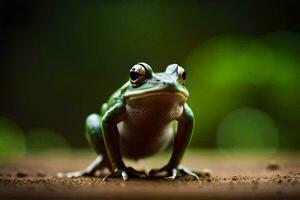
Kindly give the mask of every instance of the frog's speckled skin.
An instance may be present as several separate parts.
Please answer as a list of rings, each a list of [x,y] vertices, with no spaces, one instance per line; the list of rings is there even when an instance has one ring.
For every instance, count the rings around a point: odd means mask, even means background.
[[[145,173],[136,171],[130,167],[126,167],[123,161],[122,157],[130,158],[135,160],[153,155],[164,149],[173,139],[173,153],[168,163],[160,169],[150,171],[150,175],[155,176],[165,170],[167,178],[172,179],[181,174],[188,174],[198,178],[198,176],[192,171],[179,166],[181,160],[184,152],[190,140],[192,134],[194,119],[192,111],[186,102],[189,94],[184,85],[185,73],[183,69],[176,64],[169,65],[164,73],[154,73],[151,67],[145,63],[139,63],[132,68],[132,70],[140,69],[146,74],[138,74],[142,80],[136,84],[132,79],[126,83],[110,97],[108,101],[102,105],[100,114],[91,114],[86,121],[86,135],[89,142],[98,155],[95,161],[85,169],[80,171],[58,174],[61,176],[74,177],[94,174],[97,169],[109,168],[112,173],[103,179],[114,177],[122,177],[124,181],[131,177],[146,177]]]

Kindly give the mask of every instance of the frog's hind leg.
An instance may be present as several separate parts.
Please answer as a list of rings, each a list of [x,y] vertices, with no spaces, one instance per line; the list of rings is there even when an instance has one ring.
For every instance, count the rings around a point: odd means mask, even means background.
[[[102,135],[102,128],[101,130],[102,120],[99,114],[92,114],[87,117],[86,122],[85,128],[86,130],[86,137],[89,143],[96,152],[98,156],[96,158],[89,166],[84,169],[77,171],[70,172],[64,173],[58,173],[59,178],[60,177],[65,177],[72,178],[70,177],[90,176],[94,176],[96,171],[100,170],[109,169],[111,172],[111,167],[106,149]]]

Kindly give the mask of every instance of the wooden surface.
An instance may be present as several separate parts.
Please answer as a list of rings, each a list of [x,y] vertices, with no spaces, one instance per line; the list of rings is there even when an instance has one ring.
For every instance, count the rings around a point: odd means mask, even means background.
[[[103,182],[101,177],[85,178],[77,178],[69,179],[56,177],[56,172],[74,170],[84,168],[87,164],[94,159],[95,155],[88,153],[77,152],[77,153],[51,152],[34,155],[29,155],[21,158],[9,159],[1,159],[0,166],[0,199],[88,199],[161,199],[185,199],[189,198],[206,199],[300,199],[300,153],[279,153],[275,155],[249,154],[239,154],[225,155],[217,152],[197,151],[191,151],[186,153],[183,163],[183,165],[191,167],[197,171],[208,169],[211,171],[211,177],[202,178],[198,181],[194,180],[190,177],[181,177],[174,181],[170,181],[149,179],[142,180],[136,179],[132,179],[126,182],[119,179],[112,179],[107,182]],[[153,158],[136,162],[125,162],[139,169],[149,169],[162,166],[168,159],[168,154],[162,154]]]

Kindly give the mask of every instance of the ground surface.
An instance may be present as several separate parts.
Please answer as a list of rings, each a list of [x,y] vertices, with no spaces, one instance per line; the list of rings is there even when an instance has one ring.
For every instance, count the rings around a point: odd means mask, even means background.
[[[214,152],[193,151],[186,153],[183,164],[199,171],[206,168],[211,170],[211,177],[202,178],[198,181],[194,180],[190,177],[183,177],[174,181],[156,180],[144,180],[132,179],[126,182],[118,179],[112,179],[107,182],[102,182],[100,177],[88,178],[75,178],[71,179],[63,178],[56,178],[56,173],[60,171],[66,171],[80,169],[86,166],[94,158],[94,154],[80,153],[67,154],[60,152],[56,152],[27,156],[25,158],[13,159],[2,159],[0,163],[0,199],[41,199],[41,197],[48,199],[80,199],[85,198],[96,199],[185,199],[189,198],[206,199],[300,199],[300,153],[282,153],[271,156],[256,154],[244,154],[225,156],[222,154]],[[137,162],[127,162],[128,165],[133,165],[137,169],[158,167],[163,165],[168,160],[168,155],[163,155],[149,159]]]

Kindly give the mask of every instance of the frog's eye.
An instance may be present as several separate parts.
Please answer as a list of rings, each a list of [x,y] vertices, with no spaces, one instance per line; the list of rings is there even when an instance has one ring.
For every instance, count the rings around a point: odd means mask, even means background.
[[[143,65],[138,64],[134,66],[133,66],[130,71],[129,78],[130,78],[130,82],[135,85],[142,83],[146,78],[146,71],[145,67],[141,66]]]
[[[178,80],[179,80],[181,84],[185,84],[184,83],[186,79],[186,73],[184,69],[182,67],[178,66],[177,71],[178,76]]]

